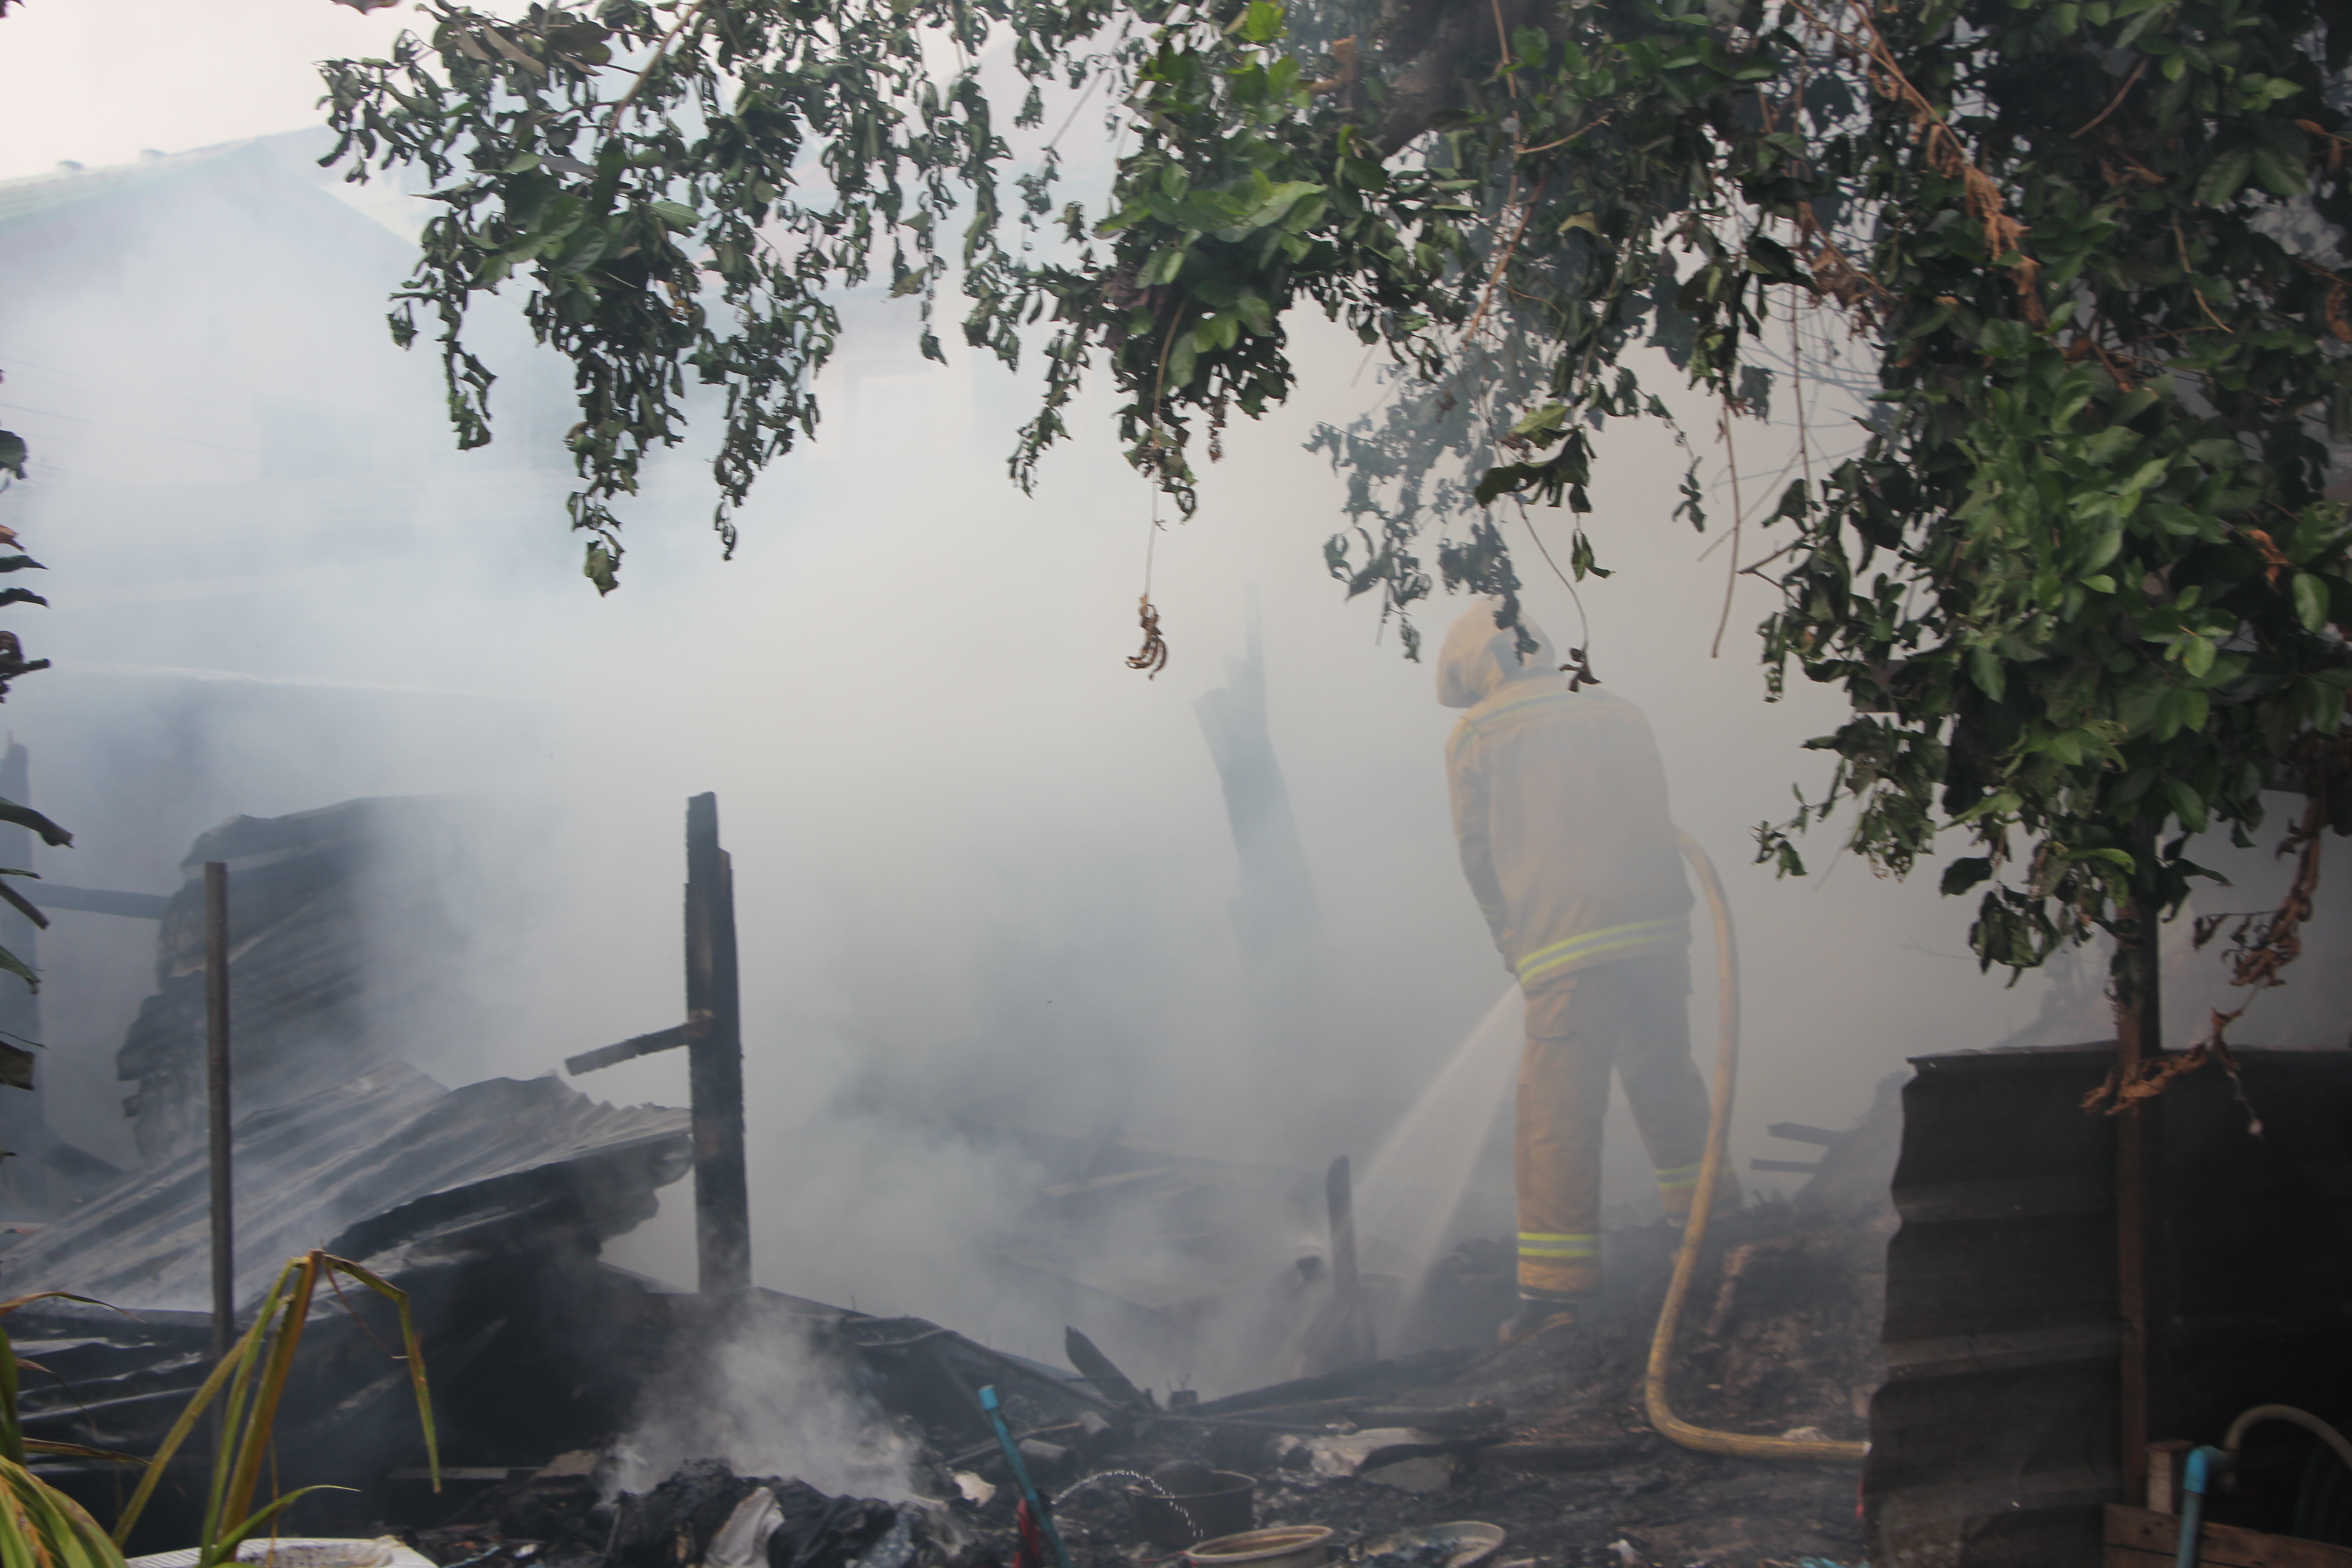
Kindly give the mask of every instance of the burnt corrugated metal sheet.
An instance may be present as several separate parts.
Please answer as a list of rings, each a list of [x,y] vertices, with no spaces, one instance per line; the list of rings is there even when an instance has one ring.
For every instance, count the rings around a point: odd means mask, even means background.
[[[555,1228],[577,1229],[586,1240],[619,1233],[653,1214],[655,1189],[683,1175],[691,1158],[688,1111],[661,1106],[614,1107],[591,1100],[553,1079],[491,1079],[452,1091],[401,1064],[386,1064],[332,1089],[241,1118],[235,1142],[237,1299],[251,1303],[290,1256],[319,1246],[358,1258],[408,1246],[516,1245]],[[14,1289],[67,1289],[126,1308],[202,1309],[209,1300],[209,1203],[206,1153],[194,1150],[134,1176],[0,1258],[0,1273]]]
[[[1894,1191],[1903,1226],[1889,1246],[1886,1383],[1874,1399],[1864,1485],[1873,1561],[1891,1568],[1990,1568],[2098,1561],[2101,1505],[2121,1496],[2114,1199],[2115,1122],[2078,1108],[2113,1064],[2112,1047],[2104,1045],[1920,1058],[1905,1093],[1905,1138]],[[2230,1079],[2211,1069],[2176,1083],[2158,1110],[2158,1290],[2170,1304],[2155,1435],[2214,1442],[2235,1412],[2268,1399],[2326,1408],[2352,1392],[2352,1054],[2242,1051],[2244,1094],[2264,1122],[2258,1138]]]
[[[1887,1381],[1874,1398],[1864,1489],[1874,1563],[1915,1568],[2097,1562],[2099,1506],[2116,1495],[2116,1347],[2113,1122],[2078,1109],[2113,1063],[2112,1048],[2084,1047],[1958,1054],[1918,1059],[1904,1093],[1905,1137],[1893,1189],[1902,1226],[1889,1244],[1886,1321]]]

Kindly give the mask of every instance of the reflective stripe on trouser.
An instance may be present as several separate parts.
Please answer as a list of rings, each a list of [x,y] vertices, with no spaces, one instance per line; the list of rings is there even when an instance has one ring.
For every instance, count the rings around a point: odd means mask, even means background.
[[[1708,1092],[1691,1058],[1685,977],[1681,954],[1597,965],[1546,982],[1547,1001],[1561,1001],[1554,987],[1569,987],[1564,1005],[1539,1009],[1544,1016],[1566,1019],[1565,1036],[1529,1036],[1522,1060],[1516,1107],[1515,1156],[1520,1241],[1517,1281],[1523,1290],[1548,1295],[1583,1295],[1601,1283],[1598,1246],[1602,1131],[1612,1071],[1621,1079],[1671,1214],[1686,1214],[1708,1123]],[[1666,1192],[1667,1180],[1688,1167],[1678,1202]],[[1727,1171],[1724,1191],[1736,1203]]]
[[[1659,1194],[1665,1212],[1670,1217],[1680,1220],[1690,1214],[1702,1167],[1702,1161],[1695,1160],[1683,1165],[1658,1169],[1655,1173]],[[1740,1205],[1742,1194],[1727,1160],[1717,1179],[1712,1213],[1719,1215]]]

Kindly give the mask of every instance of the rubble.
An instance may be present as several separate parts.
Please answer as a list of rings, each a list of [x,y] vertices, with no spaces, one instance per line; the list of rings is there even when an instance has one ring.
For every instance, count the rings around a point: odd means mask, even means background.
[[[1675,1448],[1647,1428],[1639,1382],[1676,1235],[1663,1224],[1610,1236],[1612,1297],[1589,1324],[1497,1352],[1464,1347],[1359,1366],[1165,1410],[1089,1343],[1082,1375],[1026,1363],[920,1321],[815,1313],[817,1354],[851,1358],[877,1412],[919,1436],[919,1495],[896,1500],[818,1496],[792,1479],[739,1478],[717,1461],[691,1465],[637,1495],[584,1483],[583,1468],[541,1473],[478,1499],[460,1520],[405,1520],[418,1548],[442,1564],[548,1562],[559,1568],[724,1568],[711,1544],[762,1486],[775,1495],[779,1542],[789,1525],[837,1568],[890,1568],[871,1554],[902,1524],[887,1553],[919,1568],[1008,1568],[1018,1561],[1013,1489],[970,1395],[982,1380],[996,1380],[1030,1464],[1050,1445],[1057,1521],[1078,1568],[1132,1568],[1175,1560],[1134,1493],[1195,1493],[1226,1476],[1253,1481],[1251,1527],[1328,1527],[1337,1560],[1375,1558],[1380,1568],[1417,1568],[1396,1537],[1474,1522],[1503,1532],[1494,1561],[1507,1568],[1643,1563],[1742,1568],[1860,1560],[1852,1468],[1772,1465]],[[1838,1437],[1864,1430],[1853,1394],[1878,1377],[1874,1324],[1885,1218],[1843,1199],[1835,1184],[1812,1199],[1752,1206],[1719,1223],[1672,1387],[1676,1405],[1700,1421],[1753,1432],[1811,1426]],[[799,1547],[770,1547],[765,1568],[816,1568]],[[1125,1384],[1135,1397],[1106,1399],[1098,1391]]]
[[[355,1259],[398,1267],[394,1252],[450,1256],[548,1247],[562,1234],[588,1248],[653,1215],[656,1189],[683,1175],[690,1154],[686,1111],[660,1107],[616,1108],[593,1101],[553,1079],[489,1079],[452,1091],[401,1063],[386,1062],[338,1086],[243,1117],[236,1130],[238,1202],[236,1297],[253,1300],[290,1255],[316,1247]],[[125,1309],[194,1309],[209,1300],[209,1203],[207,1155],[194,1148],[138,1173],[0,1257],[0,1274],[17,1288],[72,1290]]]
[[[674,1292],[603,1263],[602,1244],[644,1219],[693,1159],[688,1111],[599,1105],[551,1077],[443,1089],[346,1019],[364,963],[343,915],[361,902],[368,825],[395,803],[358,803],[323,814],[216,829],[197,854],[243,857],[262,890],[247,908],[262,1087],[238,1124],[238,1295],[250,1302],[288,1254],[318,1246],[373,1267],[413,1294],[450,1484],[433,1493],[404,1399],[406,1376],[352,1302],[320,1302],[279,1427],[282,1488],[328,1480],[354,1489],[305,1499],[298,1522],[309,1533],[396,1534],[446,1568],[1025,1568],[1012,1477],[980,1394],[994,1388],[1023,1465],[1055,1504],[1076,1568],[1142,1568],[1209,1534],[1312,1525],[1368,1568],[1472,1568],[1446,1540],[1473,1540],[1498,1568],[1651,1563],[1735,1568],[1859,1557],[1853,1471],[1727,1459],[1672,1447],[1648,1427],[1641,1378],[1679,1233],[1664,1222],[1613,1228],[1604,1241],[1608,1291],[1581,1325],[1496,1351],[1490,1337],[1512,1296],[1508,1239],[1469,1237],[1412,1300],[1391,1280],[1393,1342],[1430,1346],[1210,1398],[1143,1387],[1102,1347],[1159,1357],[1248,1319],[1305,1327],[1334,1300],[1330,1282],[1270,1244],[1266,1215],[1312,1213],[1320,1180],[1093,1144],[1041,1201],[1031,1237],[1073,1286],[1093,1278],[1090,1234],[1137,1236],[1139,1212],[1192,1237],[1151,1280],[1120,1281],[1116,1313],[1064,1334],[1068,1370],[1007,1353],[926,1319],[867,1315],[769,1290]],[[1799,1200],[1748,1206],[1713,1226],[1677,1345],[1671,1399],[1690,1421],[1740,1431],[1859,1436],[1877,1383],[1894,1100],[1885,1095],[1854,1131],[1792,1133],[1822,1152]],[[33,1380],[23,1404],[27,1434],[113,1448],[151,1449],[205,1371],[206,1168],[167,1115],[149,1128],[157,1159],[0,1255],[15,1289],[63,1289],[140,1310],[137,1318],[45,1302],[11,1320],[16,1339],[54,1381]],[[166,1094],[186,1064],[185,976],[171,973],[186,922],[164,922],[164,989],[124,1049],[147,1093]],[[175,1473],[135,1545],[182,1545],[197,1491]],[[98,1466],[61,1460],[39,1468],[103,1514],[116,1477]],[[751,1428],[752,1416],[800,1426],[791,1468]]]
[[[348,1431],[384,1368],[342,1315],[322,1310],[313,1327],[331,1372],[286,1421],[289,1437],[362,1484],[340,1518],[352,1534],[395,1528],[438,1564],[503,1568],[1013,1568],[1014,1491],[975,1394],[992,1384],[1041,1487],[1058,1497],[1058,1521],[1078,1568],[1126,1568],[1167,1558],[1139,1524],[1129,1490],[1181,1490],[1178,1462],[1255,1481],[1252,1526],[1328,1526],[1337,1550],[1441,1523],[1478,1521],[1507,1532],[1501,1561],[1748,1564],[1858,1558],[1852,1471],[1732,1460],[1675,1448],[1649,1431],[1640,1410],[1640,1377],[1675,1236],[1662,1224],[1609,1237],[1612,1296],[1591,1323],[1497,1352],[1465,1346],[1380,1362],[1164,1410],[1096,1350],[1084,1374],[1013,1357],[926,1320],[864,1316],[762,1290],[730,1303],[657,1291],[593,1260],[593,1226],[523,1270],[498,1266],[525,1242],[490,1222],[477,1188],[459,1185],[394,1205],[346,1230],[373,1231],[419,1299],[449,1461],[468,1481],[436,1498],[411,1480],[415,1460]],[[1753,1206],[1722,1221],[1703,1268],[1673,1387],[1675,1405],[1698,1421],[1755,1432],[1811,1426],[1837,1437],[1863,1430],[1853,1394],[1877,1378],[1874,1326],[1883,1222],[1824,1199]],[[629,1488],[626,1444],[652,1401],[685,1390],[689,1407],[707,1395],[677,1368],[757,1331],[839,1370],[876,1433],[895,1432],[911,1493],[892,1498],[825,1493],[792,1476],[742,1476],[716,1458]],[[28,1431],[109,1437],[169,1418],[201,1363],[202,1319],[165,1312],[110,1331],[84,1316],[79,1340],[64,1340],[48,1314],[37,1359],[74,1381],[81,1406],[35,1392]],[[597,1385],[593,1401],[549,1397],[566,1379]],[[437,1240],[469,1236],[495,1246],[436,1253]],[[743,1541],[765,1531],[764,1565]]]

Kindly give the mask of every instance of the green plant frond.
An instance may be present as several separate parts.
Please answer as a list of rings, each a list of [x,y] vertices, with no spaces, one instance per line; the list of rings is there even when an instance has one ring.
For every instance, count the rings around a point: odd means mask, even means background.
[[[27,1446],[23,1438],[18,1410],[20,1366],[30,1364],[19,1361],[5,1328],[0,1328],[0,1458],[22,1466]],[[110,1306],[93,1299],[66,1291],[50,1290],[28,1293],[0,1301],[0,1321],[32,1303],[47,1300],[65,1300],[95,1306]]]
[[[26,1438],[22,1440],[27,1452],[138,1466],[145,1466],[151,1462],[147,1459],[116,1451],[76,1444],[45,1439]]]
[[[0,798],[0,821],[28,828],[37,834],[52,847],[70,847],[73,841],[71,834],[33,808]]]
[[[273,1283],[252,1323],[223,1359],[217,1363],[181,1412],[151,1461],[150,1467],[119,1516],[112,1536],[118,1544],[126,1541],[170,1463],[193,1431],[202,1415],[232,1382],[233,1387],[222,1428],[230,1440],[216,1458],[208,1493],[204,1531],[208,1535],[217,1520],[220,1496],[224,1487],[224,1460],[240,1427],[236,1416],[251,1371],[260,1353],[263,1339],[283,1297],[288,1279],[297,1265],[290,1263]]]
[[[224,1399],[222,1445],[214,1458],[201,1531],[205,1568],[233,1559],[237,1543],[276,1521],[297,1499],[320,1488],[305,1489],[255,1509],[251,1499],[268,1461],[274,1421],[289,1383],[303,1327],[320,1282],[343,1274],[395,1303],[436,1486],[438,1457],[422,1360],[406,1293],[359,1265],[315,1250],[288,1262],[265,1294],[249,1325],[227,1355],[217,1363],[178,1416],[117,1522],[113,1541],[125,1542],[169,1463],[215,1399]]]
[[[0,1568],[122,1568],[123,1560],[119,1547],[79,1504],[13,1460],[0,1459]]]
[[[415,1328],[408,1293],[353,1261],[323,1255],[323,1265],[355,1280],[395,1304],[404,1350],[425,1440],[432,1487],[436,1493],[441,1489],[437,1440],[423,1348]]]
[[[348,1491],[355,1489],[334,1486],[314,1485],[297,1489],[278,1498],[235,1525],[215,1534],[206,1541],[200,1556],[199,1568],[218,1568],[219,1564],[235,1561],[239,1547],[244,1542],[265,1530],[302,1498],[318,1491]]]

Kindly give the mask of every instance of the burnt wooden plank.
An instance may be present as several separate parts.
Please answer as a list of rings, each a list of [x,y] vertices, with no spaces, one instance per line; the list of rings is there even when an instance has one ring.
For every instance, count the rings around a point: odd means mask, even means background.
[[[205,994],[212,1323],[211,1348],[215,1360],[226,1360],[234,1335],[236,1302],[234,1217],[230,948],[231,944],[228,868],[224,861],[207,861],[204,867],[206,990]],[[223,1435],[222,1417],[216,1411],[214,1433],[216,1444]]]
[[[40,909],[100,913],[140,919],[163,921],[172,900],[169,895],[142,893],[85,888],[43,881],[32,882],[19,889]]]
[[[2210,1522],[2200,1524],[2197,1560],[2201,1568],[2352,1568],[2352,1549]],[[2110,1564],[2146,1560],[2174,1563],[2180,1523],[2179,1517],[2121,1504],[2109,1504],[2105,1512],[2105,1536]]]
[[[709,1029],[709,1020],[706,1017],[634,1037],[566,1058],[565,1071],[575,1076],[661,1051],[689,1046]]]
[[[688,808],[688,880],[686,893],[687,998],[689,1018],[709,1018],[709,1027],[688,1046],[695,1157],[694,1170],[699,1290],[709,1295],[749,1289],[751,1272],[738,958],[730,858],[720,847],[715,792],[690,797]]]

